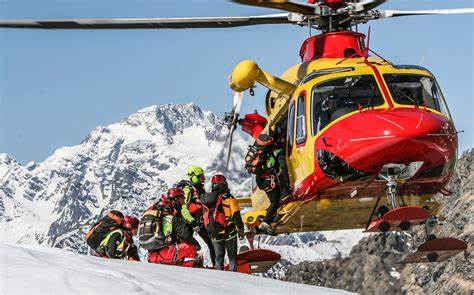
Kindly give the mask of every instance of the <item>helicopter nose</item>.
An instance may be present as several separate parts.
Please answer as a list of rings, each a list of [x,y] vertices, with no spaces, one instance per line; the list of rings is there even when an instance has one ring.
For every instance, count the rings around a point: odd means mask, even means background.
[[[457,136],[451,121],[442,115],[421,108],[405,109],[375,110],[362,111],[338,122],[328,129],[330,133],[321,135],[319,145],[325,150],[336,155],[354,168],[367,173],[377,173],[383,165],[390,163],[401,163],[422,162],[431,165],[437,165],[447,162],[456,154]]]

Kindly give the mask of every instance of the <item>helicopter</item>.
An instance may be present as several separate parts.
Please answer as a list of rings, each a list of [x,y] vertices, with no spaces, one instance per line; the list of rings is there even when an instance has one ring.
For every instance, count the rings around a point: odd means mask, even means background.
[[[280,204],[275,222],[271,226],[275,234],[307,231],[364,228],[366,232],[406,231],[419,224],[426,227],[426,241],[413,253],[408,255],[402,262],[435,262],[442,261],[467,249],[467,243],[453,238],[438,238],[430,233],[435,223],[439,205],[431,198],[437,193],[450,194],[445,188],[453,173],[457,156],[457,133],[449,109],[434,75],[427,68],[411,65],[395,65],[370,49],[370,30],[367,36],[354,30],[357,26],[374,20],[406,16],[474,13],[474,8],[409,11],[376,9],[387,0],[327,0],[302,2],[279,0],[234,0],[234,3],[282,10],[286,12],[258,16],[226,17],[100,19],[30,20],[0,20],[0,28],[51,29],[164,29],[219,28],[272,24],[291,24],[321,31],[319,35],[311,36],[303,42],[299,54],[302,61],[277,77],[261,69],[256,62],[248,60],[239,63],[232,71],[229,85],[235,92],[233,107],[226,121],[230,129],[228,152],[228,158],[232,148],[232,136],[238,125],[255,139],[261,134],[285,135],[286,170],[290,181],[290,194]],[[239,203],[251,205],[252,210],[244,215],[243,220],[250,229],[257,227],[266,213],[268,199],[264,191],[255,187],[250,198],[242,198]],[[269,89],[265,98],[266,118],[256,113],[239,116],[244,91],[252,91],[257,82]]]

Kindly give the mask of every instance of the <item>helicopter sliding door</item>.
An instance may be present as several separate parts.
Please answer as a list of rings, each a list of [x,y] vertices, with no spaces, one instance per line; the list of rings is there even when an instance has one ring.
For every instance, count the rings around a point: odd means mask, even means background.
[[[308,130],[308,126],[307,122],[308,118],[307,113],[307,107],[308,101],[306,91],[302,91],[290,105],[288,116],[288,132],[287,143],[288,147],[287,151],[289,158],[290,177],[291,181],[297,185],[313,171],[313,161],[312,157],[313,153],[309,145],[307,145]]]

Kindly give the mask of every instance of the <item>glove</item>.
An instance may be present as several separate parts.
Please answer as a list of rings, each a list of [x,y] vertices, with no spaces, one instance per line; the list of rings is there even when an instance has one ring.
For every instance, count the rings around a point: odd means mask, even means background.
[[[199,227],[201,226],[194,226],[193,229],[194,232],[197,233],[199,232],[201,228]]]

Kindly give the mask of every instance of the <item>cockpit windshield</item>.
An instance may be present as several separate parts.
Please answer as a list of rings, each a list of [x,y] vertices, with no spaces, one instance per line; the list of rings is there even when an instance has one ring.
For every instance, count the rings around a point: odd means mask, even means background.
[[[441,112],[444,114],[449,115],[441,92],[437,84],[433,78],[427,76],[411,74],[383,74],[384,78],[389,88],[392,97],[395,102],[399,104],[407,105],[424,106]]]
[[[372,75],[360,75],[358,76],[349,76],[325,81],[315,85],[312,90],[312,131],[314,135],[330,123],[336,119],[359,108],[364,108],[378,106],[385,103],[375,79]]]

